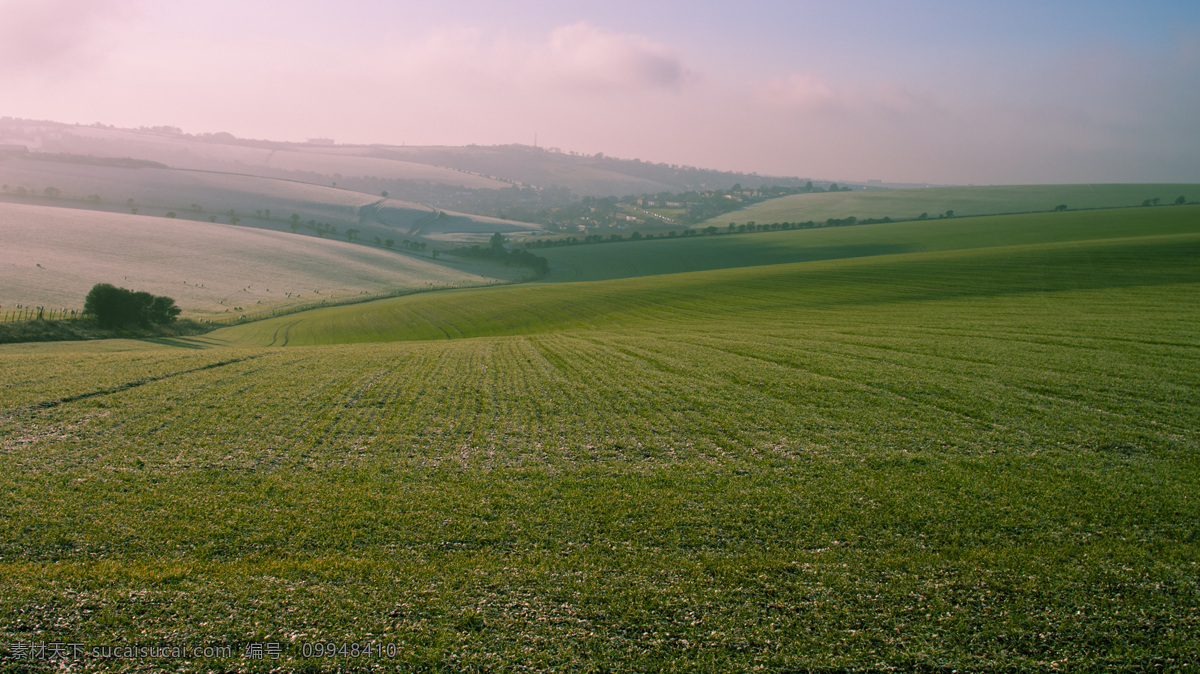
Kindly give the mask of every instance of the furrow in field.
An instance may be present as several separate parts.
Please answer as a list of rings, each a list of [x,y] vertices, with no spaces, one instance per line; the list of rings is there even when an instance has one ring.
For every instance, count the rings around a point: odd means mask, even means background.
[[[866,401],[868,407],[876,408],[878,413],[856,419],[838,418],[838,425],[845,426],[848,422],[860,435],[860,441],[869,443],[896,440],[914,447],[938,445],[939,435],[945,435],[957,426],[965,425],[979,429],[1009,431],[1010,427],[995,420],[994,404],[986,395],[971,401],[957,401],[929,391],[950,391],[947,385],[956,383],[943,377],[938,381],[917,382],[922,395],[918,396],[906,389],[898,378],[876,368],[862,368],[858,362],[823,350],[808,351],[788,349],[786,354],[765,352],[745,345],[722,345],[710,343],[709,348],[724,354],[773,364],[837,383],[840,392],[821,390],[820,395],[828,403],[833,396],[845,398],[845,409],[857,409]],[[1017,428],[1015,432],[1024,437],[1025,430]],[[983,418],[987,412],[992,412],[993,419]]]
[[[1034,360],[1027,353],[1015,354],[1006,362],[988,363],[991,367],[970,369],[983,371],[969,375],[957,368],[949,369],[944,364],[968,362],[961,359],[940,355],[930,355],[886,345],[857,343],[859,347],[897,357],[913,357],[917,362],[901,363],[882,355],[869,355],[846,352],[842,355],[925,373],[929,376],[949,375],[962,382],[970,382],[972,389],[982,396],[992,388],[999,397],[1007,394],[1021,398],[1031,403],[1036,400],[1077,407],[1093,414],[1118,416],[1134,426],[1161,426],[1186,435],[1196,435],[1196,429],[1166,422],[1162,418],[1176,418],[1189,405],[1182,402],[1192,395],[1193,387],[1172,379],[1177,373],[1171,368],[1161,368],[1156,360],[1099,369],[1084,356],[1070,353],[1070,349],[1056,349],[1045,358]],[[986,335],[978,335],[973,343],[982,351],[989,341]],[[940,361],[940,365],[920,363],[934,360]]]

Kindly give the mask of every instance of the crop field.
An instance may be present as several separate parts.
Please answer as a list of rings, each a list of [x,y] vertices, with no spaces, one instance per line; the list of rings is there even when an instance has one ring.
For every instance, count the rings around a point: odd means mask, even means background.
[[[116,210],[127,213],[135,206],[140,214],[161,216],[168,212],[176,212],[179,217],[205,221],[213,216],[228,224],[231,209],[246,223],[257,210],[270,209],[282,220],[274,226],[279,229],[287,229],[286,219],[294,212],[304,221],[314,219],[341,227],[354,225],[359,220],[359,209],[379,201],[381,197],[336,188],[251,176],[147,167],[123,168],[10,158],[0,162],[0,180],[9,187],[5,191],[9,197],[22,188],[39,198],[49,186],[61,191],[61,198],[47,203],[69,203],[104,210]]]
[[[66,663],[80,670],[365,669],[560,671],[1033,670],[1187,670],[1200,652],[1200,225],[1171,221],[1189,209],[1148,209],[1161,220],[1096,221],[1091,239],[1071,213],[1043,217],[1044,239],[967,245],[616,280],[450,291],[329,309],[222,329],[198,339],[0,347],[0,447],[7,469],[0,478],[0,663],[8,667],[13,643],[166,644],[232,649],[223,656],[115,662],[85,655]],[[277,643],[281,660],[248,658],[246,646]]]
[[[188,317],[226,319],[284,308],[336,302],[408,289],[487,284],[512,279],[525,271],[496,265],[440,261],[349,243],[244,227],[30,205],[0,204],[0,316],[21,306],[79,309],[93,284],[103,282],[174,298]]]
[[[991,215],[1050,211],[1061,205],[1074,209],[1120,208],[1139,206],[1147,200],[1157,199],[1160,205],[1172,204],[1181,196],[1191,203],[1200,201],[1200,184],[1098,184],[1094,185],[1037,185],[958,187],[860,191],[795,195],[766,201],[716,218],[696,226],[701,229],[711,225],[725,227],[730,222],[742,224],[752,221],[756,223],[822,221],[832,218],[871,218],[914,219],[926,212],[933,219],[951,210],[957,216]]]
[[[130,157],[159,162],[175,168],[246,173],[261,168],[276,168],[329,175],[366,176],[411,180],[481,189],[501,189],[509,187],[508,183],[485,177],[437,166],[348,154],[341,148],[318,146],[260,147],[179,136],[150,134],[124,130],[74,126],[57,126],[44,130],[32,141],[22,137],[11,138],[7,141],[30,145],[30,150],[123,158]]]
[[[315,223],[334,226],[338,231],[329,233],[332,238],[344,238],[346,230],[355,229],[362,241],[393,239],[398,242],[421,229],[430,233],[526,232],[540,230],[540,226],[487,217],[440,211],[424,205],[323,185],[229,173],[145,167],[125,168],[28,159],[9,158],[0,160],[0,182],[5,186],[1,194],[9,200],[95,210],[157,216],[205,222],[235,223],[241,226],[316,235]],[[56,198],[47,198],[44,193],[49,187],[61,193]],[[292,227],[291,216],[297,216],[297,228]]]
[[[548,282],[589,281],[729,268],[934,251],[979,249],[1013,245],[1117,239],[1135,234],[1162,234],[1195,232],[1200,210],[1191,205],[1158,209],[1120,209],[1096,212],[1043,213],[1014,216],[937,220],[756,233],[631,241],[539,249],[535,250],[552,264]]]

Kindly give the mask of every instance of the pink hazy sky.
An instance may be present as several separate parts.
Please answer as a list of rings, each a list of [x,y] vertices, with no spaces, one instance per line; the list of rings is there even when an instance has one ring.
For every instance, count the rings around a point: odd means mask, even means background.
[[[0,0],[0,116],[133,127],[171,125],[193,133],[227,131],[239,136],[283,140],[329,137],[345,143],[470,144],[533,143],[583,152],[731,170],[843,180],[952,183],[1200,181],[1200,4],[1192,0],[963,2],[956,0],[664,2],[475,1],[289,0]]]

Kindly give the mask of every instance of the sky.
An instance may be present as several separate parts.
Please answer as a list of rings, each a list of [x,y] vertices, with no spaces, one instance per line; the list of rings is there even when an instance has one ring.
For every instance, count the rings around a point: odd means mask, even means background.
[[[337,0],[0,0],[0,116],[125,127],[173,125],[189,133],[228,132],[240,137],[292,141],[321,137],[344,143],[447,145],[520,143],[707,168],[835,180],[952,184],[1123,182],[1200,182],[1200,1],[1006,0],[742,0],[738,2],[515,0]]]

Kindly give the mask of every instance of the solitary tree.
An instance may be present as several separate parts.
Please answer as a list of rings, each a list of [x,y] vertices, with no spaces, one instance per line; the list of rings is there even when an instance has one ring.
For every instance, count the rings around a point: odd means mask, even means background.
[[[490,239],[490,247],[494,250],[504,251],[504,238],[500,232],[495,232]]]

